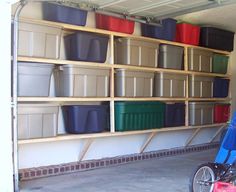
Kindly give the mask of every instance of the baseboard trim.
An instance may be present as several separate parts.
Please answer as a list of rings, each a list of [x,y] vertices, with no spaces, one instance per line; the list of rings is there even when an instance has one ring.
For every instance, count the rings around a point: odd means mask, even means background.
[[[75,162],[57,165],[45,166],[33,168],[24,169],[20,169],[19,172],[19,177],[21,181],[34,179],[46,177],[59,175],[72,173],[74,172],[85,171],[100,168],[119,165],[133,162],[151,159],[158,158],[160,158],[172,156],[181,155],[194,152],[202,151],[212,149],[219,147],[219,142],[214,142],[216,143],[210,143],[190,146],[186,147],[182,147],[155,151],[129,155],[113,157],[111,158],[107,158],[95,160],[91,160],[79,162]]]

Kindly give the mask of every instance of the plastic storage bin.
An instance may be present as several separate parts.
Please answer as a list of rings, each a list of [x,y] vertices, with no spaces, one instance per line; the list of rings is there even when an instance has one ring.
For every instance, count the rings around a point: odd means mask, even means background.
[[[119,32],[124,33],[132,34],[134,32],[134,28],[135,22],[120,18],[110,16],[96,13],[96,27],[100,29],[102,29]]]
[[[234,186],[234,185],[230,183],[220,182],[215,182],[214,185],[213,192],[235,192],[236,190],[236,186]]]
[[[214,79],[213,77],[199,76],[191,75],[193,76],[189,76],[189,97],[198,97],[209,98],[213,97],[213,85]]]
[[[228,65],[229,57],[225,55],[219,54],[214,54],[213,56],[212,71],[214,73],[226,74],[227,73]]]
[[[158,67],[162,68],[166,68],[173,69],[183,70],[183,63],[184,53],[184,49],[183,47],[175,46],[171,45],[161,44],[159,50]]]
[[[183,103],[166,103],[165,108],[165,127],[169,127],[184,126],[185,124],[185,104]]]
[[[185,75],[181,75],[170,73],[161,72],[159,73],[155,73],[154,86],[154,96],[159,97],[185,97],[185,85],[187,76]]]
[[[57,135],[58,121],[58,115],[59,107],[58,105],[46,104],[19,104],[18,107],[18,138],[21,139],[30,139],[44,137],[52,137]]]
[[[52,64],[46,64],[32,63],[18,62],[18,96],[49,96],[51,77],[53,71],[54,65]]]
[[[55,72],[56,80],[56,90],[57,96],[72,97],[108,97],[109,95],[109,79],[110,73],[109,69],[103,69],[84,67],[77,66],[71,65],[66,65],[64,66],[59,68],[58,72],[56,74]]]
[[[195,48],[188,48],[188,64],[189,70],[194,71],[208,72],[212,72],[212,66],[213,52],[199,49]]]
[[[213,124],[214,110],[214,103],[204,102],[190,102],[189,105],[189,125],[191,126],[200,125]]]
[[[118,131],[123,131],[140,130],[158,128],[160,128],[164,126],[164,114],[165,104],[161,102],[115,102],[115,130]]]
[[[120,38],[116,40],[115,45],[115,63],[121,64],[134,65],[150,67],[157,67],[158,57],[159,47],[159,43],[155,43],[138,40],[136,40],[128,38]]]
[[[55,59],[59,58],[60,47],[61,33],[61,29],[59,28],[48,26],[42,25],[23,22],[19,22],[19,39],[18,54],[21,56],[35,57],[39,57]]]
[[[215,104],[214,109],[214,122],[217,123],[223,123],[228,121],[230,116],[230,104],[225,104],[221,103],[223,104]]]
[[[64,121],[66,132],[74,134],[85,133],[96,133],[101,132],[107,129],[108,127],[108,119],[109,115],[108,110],[108,106],[106,105],[64,105],[66,106],[62,106],[62,109]]]
[[[146,72],[134,71],[123,69],[117,69],[115,75],[115,95],[119,97],[152,97],[153,93],[153,87],[154,73],[150,72]]]
[[[222,50],[229,51],[233,51],[234,47],[234,32],[232,32],[217,28],[213,27],[201,27],[200,44],[202,46],[210,48]]]
[[[200,27],[198,26],[186,23],[180,23],[176,25],[176,41],[179,42],[187,44],[195,45],[199,45],[200,29]]]
[[[86,24],[87,15],[87,11],[76,8],[65,6],[53,3],[48,3],[44,2],[43,5],[43,19],[52,21],[65,23],[83,26]]]
[[[214,84],[213,93],[213,97],[221,98],[228,97],[229,88],[229,84],[230,80],[229,79],[217,78],[218,77],[214,78]]]
[[[142,24],[141,27],[142,35],[148,37],[154,38],[167,40],[172,41],[174,41],[175,37],[176,29],[176,20],[169,18],[168,18],[161,21],[162,26],[155,26],[146,24]]]
[[[103,63],[106,61],[108,42],[108,36],[92,33],[79,31],[79,32],[69,35],[68,35],[64,37],[65,43],[65,47],[66,55],[67,59],[74,60],[83,61],[98,62]]]

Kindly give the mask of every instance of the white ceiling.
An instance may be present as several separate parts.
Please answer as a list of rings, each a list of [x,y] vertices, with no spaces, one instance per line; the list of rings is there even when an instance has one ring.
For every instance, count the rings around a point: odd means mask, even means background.
[[[182,16],[177,17],[177,19],[179,19],[190,22],[195,24],[206,25],[210,25],[230,30],[236,32],[236,4],[231,4],[233,5],[229,5],[221,7],[211,9],[193,13]]]

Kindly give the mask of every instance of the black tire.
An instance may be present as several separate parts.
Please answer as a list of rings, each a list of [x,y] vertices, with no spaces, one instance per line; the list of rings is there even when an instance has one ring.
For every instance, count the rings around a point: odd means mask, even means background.
[[[194,170],[194,171],[190,179],[189,186],[189,192],[212,192],[213,190],[214,182],[216,178],[216,175],[214,165],[210,163],[205,163],[200,165]]]

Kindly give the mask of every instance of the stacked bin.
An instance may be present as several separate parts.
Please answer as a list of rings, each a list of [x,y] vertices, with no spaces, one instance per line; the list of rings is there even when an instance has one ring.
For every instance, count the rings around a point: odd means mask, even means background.
[[[213,56],[212,71],[214,73],[225,74],[227,73],[228,65],[229,57],[225,55],[219,54],[214,54]]]
[[[19,104],[18,109],[18,138],[21,139],[30,139],[44,137],[52,137],[57,135],[58,123],[58,117],[59,107],[58,105],[46,104]]]
[[[158,56],[159,50],[159,43],[154,43],[146,41],[136,40],[128,38],[121,38],[116,40],[115,45],[115,63],[120,64],[135,65],[149,67],[157,67]]]
[[[19,25],[19,39],[18,54],[21,56],[46,58],[55,59],[59,58],[60,47],[61,33],[61,29],[59,28],[48,26],[29,23],[24,22],[20,22]]]
[[[172,69],[183,70],[184,68],[183,64],[184,52],[184,48],[182,47],[170,45],[165,44],[161,44],[159,48],[158,66],[158,67],[163,68]]]
[[[165,108],[165,121],[164,123],[165,127],[171,127],[184,126],[185,124],[185,104],[183,103],[166,103]]]
[[[234,32],[232,32],[228,31],[213,27],[201,27],[200,44],[201,46],[210,48],[222,50],[229,51],[233,51],[234,47]]]
[[[106,30],[119,32],[131,34],[134,32],[134,25],[135,25],[134,21],[131,21],[124,19],[110,16],[96,13],[95,18],[96,16],[96,27],[100,29],[104,29]]]
[[[115,95],[119,97],[152,97],[153,95],[153,89],[154,73],[150,72],[133,71],[124,69],[117,69],[115,75]]]
[[[228,121],[230,116],[230,104],[224,103],[217,103],[219,104],[215,104],[214,109],[214,122],[217,123],[223,123]]]
[[[179,75],[171,73],[161,72],[157,72],[159,73],[155,73],[154,86],[154,96],[159,97],[185,97],[185,87],[187,75]]]
[[[115,130],[118,131],[123,131],[140,130],[158,128],[160,128],[164,126],[164,114],[165,104],[161,102],[115,102]]]
[[[209,98],[213,97],[213,86],[214,78],[210,77],[202,76],[198,76],[193,75],[189,76],[189,97],[195,97],[199,98],[201,97],[205,98]]]
[[[62,106],[62,109],[64,121],[64,125],[67,133],[77,134],[84,133],[94,133],[103,132],[103,131],[108,129],[109,125],[108,120],[109,114],[107,105],[64,105],[66,106]]]
[[[199,43],[200,31],[200,27],[196,25],[194,25],[187,23],[178,23],[176,26],[176,41],[179,42],[187,44],[196,45],[200,44]]]
[[[176,29],[176,20],[169,18],[162,20],[161,23],[162,26],[155,26],[147,24],[143,24],[141,25],[142,35],[148,37],[154,38],[167,40],[172,41],[174,41],[175,37]]]
[[[57,96],[72,97],[108,97],[109,95],[109,82],[110,73],[109,69],[99,69],[95,68],[83,67],[72,65],[66,65],[64,66],[59,68],[57,72],[56,74],[55,72],[56,80],[56,92]]]
[[[87,11],[76,8],[71,7],[67,6],[59,5],[54,3],[50,3],[44,2],[43,5],[43,19],[51,21],[59,22],[83,26],[86,24],[87,15]]]
[[[190,71],[210,72],[212,72],[212,64],[213,52],[199,49],[195,48],[188,48],[188,67]]]
[[[50,92],[50,82],[52,73],[54,68],[54,64],[46,64],[30,63],[19,62],[18,65],[18,96],[49,96]]]
[[[69,35],[65,36],[64,38],[65,42],[66,54],[67,59],[72,60],[83,61],[104,63],[106,61],[108,42],[108,36],[97,34],[86,32],[79,31],[79,32]]]
[[[191,126],[204,125],[209,124],[213,124],[214,112],[214,103],[204,102],[190,102],[189,105],[189,125]]]
[[[229,87],[230,80],[228,79],[221,78],[217,77],[215,77],[214,80],[213,96],[213,97],[222,98],[228,97]]]

